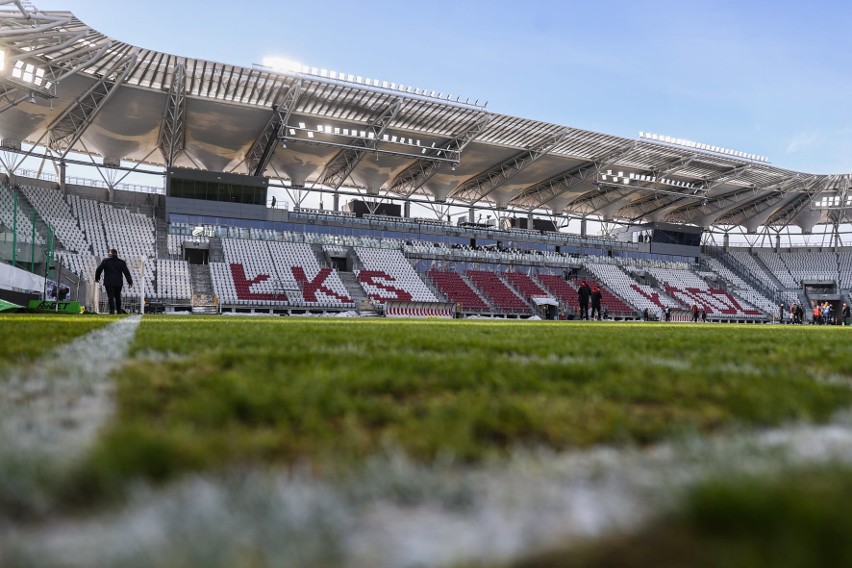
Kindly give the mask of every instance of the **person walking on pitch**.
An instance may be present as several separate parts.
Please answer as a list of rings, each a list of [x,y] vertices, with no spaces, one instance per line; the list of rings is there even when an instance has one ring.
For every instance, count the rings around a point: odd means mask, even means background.
[[[109,306],[109,314],[117,313],[122,314],[128,313],[121,308],[121,292],[123,285],[123,277],[127,279],[128,286],[133,287],[133,282],[132,277],[127,266],[126,262],[118,257],[116,249],[112,248],[109,252],[109,256],[102,261],[96,270],[95,277],[95,281],[99,283],[102,272],[104,276],[104,284],[107,293]]]

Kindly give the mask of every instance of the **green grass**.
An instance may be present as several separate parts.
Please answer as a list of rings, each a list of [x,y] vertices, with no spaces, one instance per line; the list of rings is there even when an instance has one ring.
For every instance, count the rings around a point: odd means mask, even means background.
[[[10,365],[26,363],[33,360],[50,348],[57,347],[69,342],[75,338],[90,332],[107,324],[116,318],[84,317],[63,314],[6,314],[0,316],[0,373]]]
[[[633,568],[652,566],[663,568],[686,566],[698,568],[808,568],[816,566],[852,566],[852,518],[848,513],[852,505],[852,469],[831,465],[788,470],[778,473],[710,480],[693,489],[680,511],[631,535],[610,537],[584,547],[571,546],[567,552],[555,552],[514,564],[514,568],[600,568],[614,566]]]
[[[181,472],[227,467],[236,464],[308,464],[320,468],[345,468],[391,448],[426,464],[438,458],[469,462],[499,457],[518,447],[564,450],[600,444],[646,444],[678,435],[738,427],[763,427],[794,420],[825,421],[835,410],[852,404],[852,357],[847,347],[850,336],[845,329],[778,326],[602,324],[265,318],[175,318],[146,316],[138,331],[133,352],[137,357],[118,376],[118,415],[112,427],[104,433],[79,475],[87,492],[118,485],[136,477],[163,481]]]

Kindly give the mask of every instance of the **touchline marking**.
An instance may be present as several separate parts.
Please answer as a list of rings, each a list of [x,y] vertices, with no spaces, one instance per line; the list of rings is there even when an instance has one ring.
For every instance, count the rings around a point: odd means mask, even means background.
[[[18,454],[60,460],[73,458],[90,445],[100,428],[113,411],[111,396],[113,389],[109,374],[124,363],[142,316],[132,316],[122,319],[48,352],[33,364],[13,368],[0,383],[0,445]]]

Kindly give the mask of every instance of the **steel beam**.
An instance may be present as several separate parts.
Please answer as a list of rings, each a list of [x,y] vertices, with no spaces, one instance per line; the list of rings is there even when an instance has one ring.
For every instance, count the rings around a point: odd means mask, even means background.
[[[637,146],[637,141],[631,141],[626,144],[594,157],[590,162],[586,162],[559,174],[549,179],[524,189],[514,200],[516,206],[524,206],[523,200],[534,195],[544,194],[546,198],[538,200],[537,204],[526,204],[529,206],[542,207],[559,196],[570,190],[578,183],[586,180],[597,174],[601,170],[616,163],[621,158],[632,151]]]
[[[339,189],[365,155],[376,149],[384,133],[395,118],[402,105],[402,100],[397,97],[366,129],[373,136],[365,138],[356,138],[351,141],[348,148],[341,150],[325,167],[319,179],[319,183],[334,189]]]
[[[471,203],[479,202],[510,180],[519,173],[560,144],[570,135],[570,130],[566,128],[548,137],[544,140],[526,150],[516,154],[482,173],[466,181],[450,192],[449,197],[463,199],[467,197]]]
[[[180,153],[185,150],[186,119],[186,71],[183,63],[179,63],[174,69],[158,137],[158,147],[162,154],[166,163],[166,167],[171,167]]]
[[[767,220],[767,224],[774,225],[778,223],[782,223],[781,228],[785,228],[804,212],[805,209],[813,207],[813,202],[821,193],[825,192],[832,183],[836,176],[819,176],[816,180],[811,182],[803,191],[800,195],[802,202],[791,209],[789,206],[784,208],[779,215],[774,215]]]
[[[90,66],[104,58],[113,44],[109,41],[101,45],[92,46],[61,57],[51,61],[50,70],[53,82],[58,83],[71,76],[77,72]],[[95,50],[94,54],[90,53]]]
[[[63,159],[71,149],[80,139],[85,131],[105,105],[124,82],[132,70],[136,61],[138,52],[134,51],[120,60],[96,83],[70,105],[51,125],[48,129],[49,137],[48,147],[53,151],[59,153]],[[112,81],[109,77],[115,77]]]
[[[718,173],[706,176],[701,180],[704,185],[705,190],[708,191],[728,181],[732,181],[747,171],[752,167],[752,164],[741,164],[743,165],[733,167]]]
[[[443,141],[434,147],[427,150],[425,156],[410,166],[398,175],[390,185],[389,190],[391,192],[409,197],[432,178],[445,165],[447,160],[458,163],[461,157],[462,152],[467,145],[478,137],[492,120],[493,115],[486,115],[454,137]]]
[[[261,176],[266,169],[274,153],[275,147],[278,141],[286,138],[286,132],[291,114],[296,107],[303,92],[300,80],[286,88],[282,86],[276,97],[276,102],[272,108],[272,114],[267,123],[246,156],[247,171],[255,176]]]
[[[698,154],[694,153],[683,157],[676,158],[654,166],[651,171],[642,175],[650,175],[658,179],[684,168],[700,156]]]
[[[71,22],[71,18],[52,18],[46,17],[40,14],[33,14],[33,18],[27,22],[32,21],[48,22],[34,27],[27,25],[17,28],[8,28],[0,29],[0,39],[12,38],[17,41],[37,38],[47,32],[61,26],[67,25]],[[16,19],[7,17],[2,19],[7,22]]]
[[[608,207],[626,197],[632,192],[617,186],[601,186],[592,191],[586,192],[572,201],[571,207],[574,212],[584,215],[590,215]]]

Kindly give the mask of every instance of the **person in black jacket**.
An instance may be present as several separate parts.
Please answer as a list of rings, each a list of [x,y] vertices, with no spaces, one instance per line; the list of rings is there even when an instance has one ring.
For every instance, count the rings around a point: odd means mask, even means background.
[[[110,314],[118,313],[121,314],[127,313],[121,307],[121,292],[123,284],[123,277],[127,279],[128,285],[132,287],[133,283],[131,275],[125,261],[117,257],[117,250],[113,248],[109,252],[109,257],[104,259],[96,269],[95,281],[99,283],[102,272],[104,275],[104,285],[107,292]]]
[[[591,295],[591,289],[586,281],[584,279],[578,289],[578,297],[580,309],[580,319],[589,320],[589,299]]]

